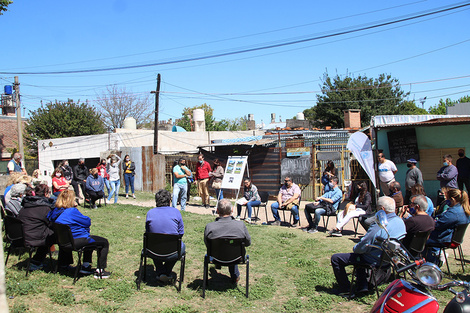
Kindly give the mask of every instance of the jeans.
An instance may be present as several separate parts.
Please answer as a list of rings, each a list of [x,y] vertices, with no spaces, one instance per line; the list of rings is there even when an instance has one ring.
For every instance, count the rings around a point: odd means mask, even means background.
[[[134,194],[134,175],[129,173],[124,173],[125,187],[126,196],[129,192],[129,185],[131,188],[132,194]]]
[[[276,221],[280,221],[280,218],[278,210],[279,210],[279,204],[278,202],[274,202],[271,206],[272,213],[275,220]],[[294,205],[291,210],[291,214],[293,215],[294,222],[295,224],[298,220],[299,222],[299,207],[296,205]]]
[[[247,203],[246,204],[248,214],[248,218],[250,218],[251,220],[252,212],[252,206],[259,206],[261,203],[261,201],[255,200],[254,201],[250,201]],[[237,205],[237,216],[240,216],[242,208],[242,205],[238,204]]]
[[[117,203],[118,199],[118,195],[120,186],[120,181],[119,179],[115,181],[109,181],[111,189],[110,193],[109,191],[107,202],[108,201],[109,203],[114,193],[114,203]]]
[[[305,212],[306,218],[309,224],[309,228],[317,229],[320,220],[322,215],[325,215],[327,211],[326,210],[323,205],[321,201],[318,205],[316,205],[312,203],[306,205],[305,208]],[[312,220],[311,214],[314,213],[314,220]]]
[[[348,292],[350,289],[350,282],[346,273],[345,267],[349,265],[363,264],[367,264],[363,259],[362,254],[350,253],[338,253],[332,255],[331,260],[332,267],[336,278],[336,280],[339,286],[340,292]],[[356,269],[358,291],[368,286],[365,268],[361,267]]]
[[[223,190],[221,189],[215,189],[216,197],[218,200],[224,199],[223,198]],[[219,197],[220,194],[220,199]]]
[[[159,277],[159,275],[164,274],[168,276],[171,275],[172,270],[178,259],[178,254],[174,254],[170,256],[165,258],[155,258],[153,259],[156,270],[156,273]],[[183,242],[181,249],[182,256],[184,253],[185,255],[185,245]]]
[[[188,186],[187,183],[182,184],[176,183],[175,182],[173,189],[172,207],[177,208],[177,206],[178,198],[181,197],[180,204],[181,202],[181,211],[185,211],[187,195],[187,190]]]
[[[108,192],[108,196],[110,192],[110,183],[108,179],[104,178],[103,178],[105,186],[106,186]]]

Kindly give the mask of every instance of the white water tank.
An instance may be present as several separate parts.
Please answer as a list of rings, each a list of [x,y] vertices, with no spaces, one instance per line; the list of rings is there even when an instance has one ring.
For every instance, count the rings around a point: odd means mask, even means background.
[[[195,109],[193,112],[194,130],[194,131],[199,132],[204,132],[205,130],[205,117],[204,110],[202,109]]]
[[[300,112],[296,114],[296,119],[299,120],[305,120],[304,114],[301,112]]]
[[[133,130],[137,129],[136,128],[136,120],[132,117],[126,117],[124,121],[124,129]]]

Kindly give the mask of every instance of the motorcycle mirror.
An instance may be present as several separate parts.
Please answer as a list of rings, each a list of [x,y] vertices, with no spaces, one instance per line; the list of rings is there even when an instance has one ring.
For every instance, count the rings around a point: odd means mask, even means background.
[[[388,221],[386,213],[384,210],[378,210],[375,216],[375,221],[377,225],[383,229],[386,229],[387,224],[388,226]]]

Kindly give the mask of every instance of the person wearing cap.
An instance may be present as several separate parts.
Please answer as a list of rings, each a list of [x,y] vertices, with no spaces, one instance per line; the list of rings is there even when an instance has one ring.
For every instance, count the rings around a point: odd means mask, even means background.
[[[411,159],[407,160],[407,167],[409,168],[406,173],[405,184],[406,191],[405,193],[404,204],[408,205],[410,202],[411,193],[411,189],[414,185],[418,184],[422,186],[423,184],[423,178],[422,173],[418,167],[417,166],[417,162],[415,159],[411,158]]]

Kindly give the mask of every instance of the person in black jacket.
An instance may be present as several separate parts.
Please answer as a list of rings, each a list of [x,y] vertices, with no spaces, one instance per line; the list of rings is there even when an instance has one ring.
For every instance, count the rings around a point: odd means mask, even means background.
[[[368,191],[366,182],[362,182],[357,185],[357,196],[354,200],[354,202],[348,203],[343,211],[338,214],[338,221],[335,228],[329,232],[330,235],[338,237],[342,236],[342,229],[352,218],[371,213],[371,206],[372,200],[371,195]]]
[[[64,174],[64,178],[66,179],[69,184],[72,184],[73,176],[73,171],[69,164],[68,160],[63,160],[59,165],[59,166],[62,170]]]
[[[19,213],[18,217],[23,223],[24,232],[26,245],[38,247],[36,253],[31,261],[30,270],[36,270],[42,268],[42,264],[51,246],[57,242],[50,222],[47,218],[47,214],[54,208],[53,200],[49,198],[50,194],[49,186],[40,183],[34,190],[34,196],[27,196],[23,198],[22,205],[23,207]],[[64,253],[59,251],[59,265],[63,266],[72,263],[72,257],[71,253]]]
[[[80,194],[78,186],[79,184],[82,191],[82,194],[85,195],[85,188],[86,180],[89,174],[88,168],[85,165],[85,160],[81,157],[77,165],[73,167],[73,177],[72,184],[76,195],[79,199],[83,199],[80,195]]]

